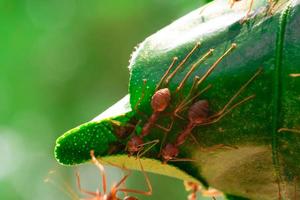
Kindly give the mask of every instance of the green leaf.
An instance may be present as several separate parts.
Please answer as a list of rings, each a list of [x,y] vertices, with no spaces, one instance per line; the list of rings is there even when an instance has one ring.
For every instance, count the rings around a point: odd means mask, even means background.
[[[253,94],[256,97],[235,108],[216,123],[197,127],[191,131],[198,142],[188,139],[180,148],[180,158],[191,158],[197,162],[174,162],[173,165],[182,170],[170,174],[159,168],[172,167],[168,165],[150,164],[157,156],[160,145],[156,145],[145,156],[149,158],[142,162],[146,170],[183,179],[189,174],[203,183],[219,189],[230,196],[254,199],[276,199],[280,194],[285,195],[289,198],[300,195],[294,191],[295,185],[299,188],[300,163],[299,134],[290,132],[277,132],[281,128],[299,128],[300,124],[300,86],[300,78],[291,77],[290,74],[300,72],[300,25],[300,1],[279,1],[275,9],[275,13],[270,16],[266,15],[267,3],[262,1],[256,1],[253,8],[254,14],[245,23],[241,23],[245,15],[247,9],[246,5],[229,8],[226,0],[220,0],[209,4],[192,12],[159,31],[145,40],[132,55],[130,66],[130,84],[129,89],[132,112],[128,105],[128,97],[112,108],[119,113],[108,111],[109,116],[101,115],[94,120],[69,131],[59,138],[55,150],[55,156],[60,163],[69,165],[81,163],[90,159],[89,152],[93,148],[98,156],[109,156],[105,159],[127,164],[125,155],[113,156],[108,154],[126,154],[124,147],[130,136],[122,139],[118,135],[121,126],[130,129],[130,124],[136,124],[139,119],[146,121],[140,112],[144,112],[149,116],[152,112],[150,101],[157,85],[176,55],[181,62],[197,42],[201,42],[201,47],[195,51],[170,82],[168,86],[172,94],[170,111],[187,95],[193,83],[194,75],[202,76],[208,69],[234,42],[238,46],[228,55],[224,57],[216,68],[200,86],[199,91],[211,83],[212,87],[198,98],[208,100],[212,113],[217,113],[241,87],[244,83],[248,81],[259,68],[263,68],[263,72],[248,85],[235,101],[235,103]],[[194,71],[185,84],[182,90],[176,92],[177,87],[193,64],[212,48],[215,49],[212,55]],[[175,127],[167,134],[167,142],[174,142],[175,137],[187,126],[187,121],[179,119],[175,121]],[[146,140],[162,139],[165,133],[154,127]],[[170,123],[170,117],[164,116],[159,119],[159,124],[166,126]],[[147,80],[145,88],[143,85],[143,79]],[[224,148],[213,148],[222,144]],[[131,168],[137,167],[132,164]]]

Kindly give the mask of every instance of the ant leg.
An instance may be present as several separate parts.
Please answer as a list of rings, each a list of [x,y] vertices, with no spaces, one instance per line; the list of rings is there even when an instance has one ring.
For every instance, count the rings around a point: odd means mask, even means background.
[[[161,129],[166,132],[168,132],[172,129],[174,122],[174,120],[172,120],[168,127],[164,127],[158,124],[155,124],[156,127]]]
[[[75,200],[79,200],[79,198],[75,191],[71,188],[69,183],[63,180],[62,179],[63,183],[59,183],[59,185],[56,183],[58,182],[49,177],[56,173],[56,171],[54,170],[50,170],[47,177],[44,179],[44,183],[49,183],[51,184],[57,189],[68,196],[69,198]],[[60,174],[59,175],[60,177],[64,177]]]
[[[194,159],[184,158],[174,158],[167,161],[170,162],[196,162],[198,161]]]
[[[226,112],[225,111],[230,105],[241,93],[258,75],[262,72],[262,68],[259,68],[255,74],[238,90],[231,98],[221,110],[216,114],[215,115],[215,116],[219,116],[223,114],[222,113]]]
[[[99,193],[95,192],[88,191],[84,189],[81,187],[80,178],[79,172],[76,172],[77,184],[78,188],[81,193],[93,196],[97,197],[95,196],[99,196]]]
[[[236,0],[229,0],[230,8],[234,8],[233,7],[236,2]]]
[[[119,121],[112,119],[109,121],[114,125],[118,126],[122,126],[123,124]],[[135,125],[130,123],[126,123],[127,128],[128,127],[132,127],[133,128],[137,126]]]
[[[293,74],[289,74],[289,76],[294,77],[300,77],[300,73],[291,73]]]
[[[200,78],[199,76],[195,76],[194,79],[192,86],[190,89],[189,93],[188,94],[185,99],[184,99],[177,105],[175,110],[174,113],[175,114],[180,111],[182,107],[184,107],[185,102],[189,100],[190,96],[193,94],[196,84]]]
[[[139,146],[141,148],[139,152],[138,150],[137,157],[138,158],[140,158],[141,157],[152,148],[159,142],[158,138],[157,140],[152,140],[154,141],[147,142]],[[151,145],[146,148],[142,148],[148,145]]]
[[[157,91],[160,87],[162,83],[170,71],[171,69],[175,64],[178,59],[178,57],[174,57],[172,62],[169,67],[165,73],[156,87],[155,91]]]
[[[185,119],[179,115],[178,112],[182,112],[183,110],[187,108],[187,106],[202,94],[207,91],[207,90],[211,88],[212,85],[211,84],[209,85],[199,92],[194,96],[191,98],[189,98],[189,97],[192,92],[191,90],[190,93],[185,100],[182,101],[177,107],[174,112],[174,116],[175,116],[181,119]]]
[[[205,73],[197,83],[196,86],[197,87],[206,79],[217,66],[222,60],[225,56],[226,56],[233,50],[237,47],[237,44],[236,43],[232,43],[230,48],[218,58],[215,62],[216,63],[213,63],[206,73]]]
[[[149,191],[143,191],[131,189],[123,188],[118,189],[119,191],[126,192],[134,193],[139,194],[145,195],[149,196],[152,195],[152,191],[153,191],[151,183],[149,178],[147,174],[144,170],[143,166],[141,162],[140,157],[138,157],[138,159],[140,166],[142,172],[145,178],[148,190]]]
[[[165,81],[165,83],[167,86],[170,81],[181,67],[182,67],[191,56],[195,51],[197,49],[200,47],[200,42],[197,42],[195,46],[193,48],[187,55],[179,64],[175,69],[167,78]]]
[[[251,0],[250,3],[248,10],[246,14],[246,18],[247,20],[249,16],[252,9],[253,4],[254,0]]]
[[[92,157],[92,162],[96,165],[99,170],[102,177],[102,182],[104,195],[106,192],[106,176],[104,168],[102,164],[100,164],[100,163],[96,158],[94,154],[94,150],[91,150],[90,153],[91,159]]]
[[[162,153],[163,146],[166,146],[164,145],[167,138],[167,134],[165,133],[163,137],[162,141],[160,145],[160,148],[159,153],[157,157],[160,157],[161,155],[161,151]]]
[[[235,146],[231,146],[222,144],[216,144],[218,145],[214,145],[210,147],[206,148],[201,148],[201,151],[204,152],[214,152],[216,150],[221,149],[225,149],[225,148],[230,150],[234,149],[238,149],[239,148]]]
[[[281,128],[277,131],[280,132],[287,132],[300,133],[300,130],[296,129],[282,128]]]
[[[180,83],[176,89],[176,93],[177,92],[182,88],[189,76],[193,73],[197,66],[198,66],[202,63],[210,56],[211,56],[214,50],[215,49],[210,49],[207,53],[202,56],[195,64],[193,64],[191,68],[183,79]]]
[[[248,101],[254,98],[255,96],[256,95],[253,95],[249,96],[239,102],[235,104],[231,107],[225,111],[221,113],[217,113],[217,114],[210,117],[209,120],[212,120],[201,124],[198,125],[207,125],[212,124],[217,122],[221,119],[227,114],[233,110],[233,109],[246,102],[247,101]]]

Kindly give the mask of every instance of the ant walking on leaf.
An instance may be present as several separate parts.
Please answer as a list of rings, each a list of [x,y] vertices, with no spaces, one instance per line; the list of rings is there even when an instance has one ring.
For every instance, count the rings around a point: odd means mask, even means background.
[[[137,153],[139,157],[145,153],[156,144],[160,141],[155,140],[148,142],[144,142],[143,138],[149,135],[151,130],[154,126],[161,129],[165,132],[169,132],[173,125],[173,119],[172,117],[171,122],[168,127],[164,127],[156,123],[162,112],[163,112],[170,106],[171,102],[171,91],[167,86],[170,81],[175,75],[178,71],[187,61],[196,50],[200,47],[199,41],[193,48],[186,56],[178,65],[173,72],[169,76],[170,70],[174,67],[176,62],[179,59],[176,57],[174,57],[172,62],[163,76],[156,87],[155,92],[152,97],[151,101],[151,105],[153,112],[146,123],[143,126],[140,135],[133,135],[127,144],[127,148],[129,152],[129,155],[134,155],[132,154]],[[211,55],[213,50],[211,50],[198,60],[192,67],[192,68],[185,78],[184,78],[179,87],[183,86],[186,80],[199,64],[203,62]],[[135,107],[135,110],[140,113],[137,108],[142,99],[144,95],[144,90],[142,96],[137,103]],[[144,80],[144,88],[146,83],[146,80]],[[151,145],[147,148],[145,148],[146,145]]]
[[[188,118],[189,122],[185,129],[177,136],[174,143],[168,143],[162,151],[163,164],[169,161],[186,161],[190,159],[178,159],[177,157],[179,153],[179,147],[186,141],[187,137],[191,135],[191,132],[195,127],[205,125],[209,125],[217,122],[221,119],[227,114],[235,108],[245,102],[255,97],[255,95],[249,96],[238,102],[234,104],[230,107],[233,102],[248,85],[262,72],[261,67],[230,99],[221,110],[214,114],[209,116],[209,102],[206,100],[200,100],[196,102],[189,108],[188,113]]]
[[[171,122],[168,128],[163,127],[157,124],[156,122],[159,116],[170,106],[171,102],[171,92],[167,86],[171,80],[175,75],[183,66],[196,49],[200,47],[200,43],[196,43],[194,47],[187,55],[178,65],[172,73],[168,77],[168,75],[178,59],[177,57],[174,57],[171,64],[161,79],[156,87],[155,92],[151,100],[151,105],[153,112],[148,120],[143,127],[140,136],[135,135],[128,141],[127,146],[129,152],[129,156],[137,152],[139,157],[141,156],[152,147],[160,141],[154,140],[146,143],[142,140],[145,136],[149,135],[151,128],[155,126],[167,132],[171,130],[174,121],[174,117],[183,118],[178,114],[181,112],[196,98],[210,87],[210,85],[201,91],[191,98],[191,96],[194,91],[209,75],[216,67],[226,55],[236,48],[236,44],[234,42],[231,46],[211,67],[201,79],[197,75],[194,79],[194,82],[187,97],[177,105],[176,105],[174,110],[171,114]],[[210,49],[210,50],[194,63],[191,68],[179,84],[176,90],[176,94],[182,89],[184,85],[187,80],[199,65],[212,55],[214,49]],[[137,106],[141,100],[143,96],[144,91],[141,97],[135,107],[137,111]],[[161,144],[161,149],[166,137],[166,133]],[[144,148],[145,145],[150,145],[147,149]],[[147,82],[144,80],[144,84]]]
[[[85,198],[83,199],[85,200],[139,200],[136,197],[127,195],[127,192],[130,193],[140,194],[148,196],[152,195],[152,187],[148,176],[144,170],[143,166],[139,157],[138,160],[141,170],[145,178],[148,190],[146,191],[142,191],[133,189],[123,188],[122,186],[130,175],[130,171],[123,167],[118,166],[114,164],[111,164],[114,166],[122,169],[128,171],[128,174],[127,174],[116,184],[112,186],[108,192],[107,193],[106,174],[103,165],[98,161],[94,154],[94,152],[92,149],[90,153],[91,155],[92,161],[99,170],[102,177],[102,191],[101,193],[98,189],[96,192],[88,191],[82,188],[81,186],[79,173],[76,173],[77,179],[77,184],[80,191],[80,192],[89,196],[91,197]],[[124,193],[125,197],[121,199],[117,196],[118,192],[120,192]]]

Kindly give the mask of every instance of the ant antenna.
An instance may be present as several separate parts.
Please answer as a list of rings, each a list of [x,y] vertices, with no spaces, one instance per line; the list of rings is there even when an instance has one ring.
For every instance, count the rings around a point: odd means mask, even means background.
[[[247,86],[262,72],[262,68],[259,68],[255,74],[237,91],[234,95],[226,104],[220,111],[208,118],[212,121],[210,121],[200,124],[201,126],[204,125],[208,125],[217,122],[227,114],[233,110],[233,109],[249,100],[254,98],[255,96],[256,95],[251,95],[238,102],[229,108],[228,108],[230,105]]]
[[[143,150],[142,148],[137,154],[137,157],[141,157],[146,153],[153,147],[158,143],[159,143],[159,141],[158,139],[151,141],[145,143],[140,146],[143,147],[147,145],[151,145],[149,146]]]
[[[248,10],[246,14],[246,18],[248,18],[248,16],[249,16],[252,9],[252,8],[254,1],[255,0],[251,0],[250,3]]]
[[[153,190],[152,188],[152,184],[151,186],[150,180],[147,174],[144,169],[140,159],[140,157],[138,157],[138,159],[140,166],[142,172],[145,178],[148,190],[149,191],[143,191],[132,189],[122,188],[118,189],[118,191],[125,192],[140,194],[149,196],[152,195]],[[129,174],[128,175],[123,177],[122,180],[116,185],[118,186],[122,183],[128,178]]]
[[[203,62],[210,56],[211,56],[214,50],[215,49],[211,49],[203,56],[194,64],[193,64],[191,68],[181,82],[177,88],[176,91],[177,92],[181,89],[188,78],[194,71],[196,68],[198,66]]]
[[[228,107],[234,100],[237,96],[239,96],[242,91],[258,76],[262,71],[263,69],[260,67],[254,75],[239,89],[236,93],[228,102],[219,113],[221,113],[225,111]]]
[[[169,67],[165,73],[156,87],[155,91],[157,91],[166,77],[170,71],[172,67],[173,67],[178,59],[178,57],[174,57],[172,62]]]
[[[179,64],[175,69],[168,77],[165,81],[166,86],[167,85],[177,72],[186,62],[191,56],[195,51],[197,49],[200,47],[200,42],[197,42],[195,46],[193,48],[187,55]]]
[[[281,128],[277,131],[280,132],[287,132],[300,133],[300,130],[296,129],[285,128]]]
[[[48,174],[48,175],[49,176],[44,179],[44,183],[49,183],[54,186],[54,187],[62,192],[72,199],[75,200],[79,200],[79,197],[78,196],[70,186],[70,184],[63,180],[63,181],[62,185],[57,185],[54,180],[50,178],[50,175],[54,174],[55,172],[54,170],[50,170]]]
[[[289,74],[289,76],[294,77],[300,77],[300,73],[291,73],[293,74]]]
[[[196,87],[197,86],[198,87],[211,73],[221,61],[224,57],[228,55],[231,51],[237,47],[237,44],[236,43],[232,43],[231,47],[222,55],[217,59],[217,60],[208,70],[201,78],[197,83]]]

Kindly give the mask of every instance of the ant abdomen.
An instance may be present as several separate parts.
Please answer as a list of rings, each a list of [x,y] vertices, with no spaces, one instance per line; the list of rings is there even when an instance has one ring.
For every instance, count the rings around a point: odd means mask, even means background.
[[[199,100],[191,106],[188,112],[188,117],[189,121],[193,123],[198,124],[204,123],[207,119],[209,115],[209,104],[207,100]]]
[[[156,91],[154,95],[152,96],[151,105],[155,113],[156,112],[161,112],[165,110],[169,105],[171,100],[171,94],[169,89],[168,88],[164,88],[162,89],[158,89],[160,90]]]

